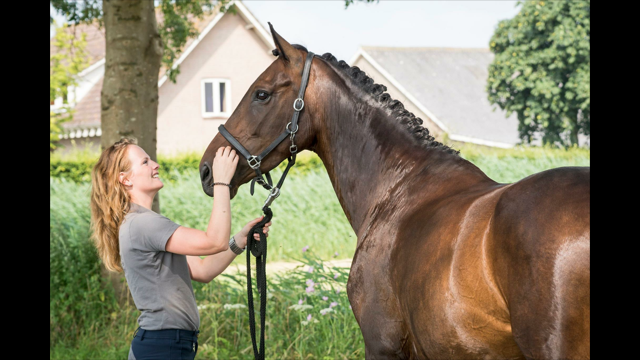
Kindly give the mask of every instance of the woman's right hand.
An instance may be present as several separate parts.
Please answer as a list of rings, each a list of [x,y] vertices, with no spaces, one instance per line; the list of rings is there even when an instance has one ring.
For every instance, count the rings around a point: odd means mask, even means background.
[[[236,153],[236,151],[229,146],[221,147],[217,150],[216,155],[213,161],[213,178],[215,182],[221,182],[229,184],[235,172],[239,157]]]

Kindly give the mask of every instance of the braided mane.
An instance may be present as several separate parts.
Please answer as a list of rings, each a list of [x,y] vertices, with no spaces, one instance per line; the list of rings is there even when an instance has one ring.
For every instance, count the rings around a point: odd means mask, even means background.
[[[325,53],[320,57],[336,70],[348,75],[355,85],[364,92],[372,96],[384,108],[391,110],[391,115],[395,117],[397,121],[404,125],[417,141],[426,148],[435,148],[451,154],[459,155],[459,150],[452,149],[448,146],[436,141],[427,128],[422,126],[423,120],[412,113],[405,109],[403,104],[398,100],[392,99],[390,95],[386,93],[387,87],[380,84],[375,84],[373,79],[368,76],[356,66],[350,66],[343,60],[338,61],[331,53]],[[294,48],[308,52],[305,46],[295,44],[291,44]],[[274,49],[272,52],[275,57],[279,55],[278,49]]]

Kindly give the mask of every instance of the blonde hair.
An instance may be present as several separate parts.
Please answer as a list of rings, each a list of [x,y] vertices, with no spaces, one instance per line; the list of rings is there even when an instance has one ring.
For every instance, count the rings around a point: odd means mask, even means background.
[[[125,138],[118,141],[103,151],[91,174],[92,181],[90,202],[91,210],[91,227],[93,231],[92,236],[100,256],[106,268],[110,271],[123,272],[119,248],[119,228],[130,206],[130,196],[119,179],[120,172],[128,172],[132,168],[127,153],[128,144],[136,144],[134,140]]]

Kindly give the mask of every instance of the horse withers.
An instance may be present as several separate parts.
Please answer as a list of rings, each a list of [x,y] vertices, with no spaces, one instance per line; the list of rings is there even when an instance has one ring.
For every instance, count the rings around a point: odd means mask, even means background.
[[[358,239],[347,287],[349,299],[364,338],[366,359],[422,359],[581,359],[590,358],[590,168],[566,167],[544,171],[509,185],[495,182],[452,149],[436,141],[418,119],[356,67],[352,67],[328,53],[313,59],[296,137],[297,149],[315,151],[322,160],[345,213]],[[252,155],[264,149],[285,129],[293,112],[292,105],[298,94],[307,50],[302,46],[290,44],[271,28],[277,59],[255,80],[226,123],[226,128]],[[200,161],[203,191],[212,197],[211,165],[217,149],[230,143],[218,133],[211,142]],[[284,140],[260,163],[260,170],[267,173],[290,155],[289,144]],[[240,187],[256,175],[247,162],[241,161],[231,182],[233,198]]]

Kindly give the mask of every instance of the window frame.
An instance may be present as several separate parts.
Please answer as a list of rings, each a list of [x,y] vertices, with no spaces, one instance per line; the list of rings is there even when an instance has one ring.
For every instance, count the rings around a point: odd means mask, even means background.
[[[222,78],[206,78],[201,80],[201,112],[203,118],[228,117],[231,115],[231,80]],[[207,83],[212,83],[213,111],[207,113],[206,108],[205,87]],[[225,102],[226,110],[225,112],[220,111],[220,104],[218,100],[220,96],[220,83],[224,83],[226,96]]]

